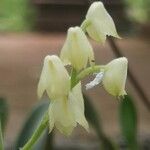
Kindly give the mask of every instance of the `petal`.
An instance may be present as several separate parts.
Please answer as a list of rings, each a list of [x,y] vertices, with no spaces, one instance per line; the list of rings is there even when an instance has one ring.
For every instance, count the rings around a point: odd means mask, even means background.
[[[106,35],[102,32],[101,31],[99,22],[95,20],[93,20],[91,24],[91,25],[88,26],[87,29],[86,29],[90,37],[94,40],[98,42],[100,42],[104,43],[106,39]]]
[[[44,63],[40,78],[38,85],[37,93],[38,95],[39,100],[42,96],[47,87],[47,83],[48,75],[49,74],[48,71],[48,64],[45,60]]]
[[[57,99],[57,97],[64,97],[62,96],[68,95],[70,88],[70,78],[67,71],[58,56],[53,55],[51,56],[46,56],[44,62],[44,64],[41,76],[38,87],[38,93],[39,97],[41,97],[45,89],[50,99]]]
[[[87,29],[88,34],[92,37],[90,38],[92,38],[97,41],[102,41],[100,42],[104,43],[106,39],[106,35],[110,35],[115,37],[120,38],[116,30],[116,28],[113,20],[111,16],[109,15],[102,2],[94,2],[90,7],[87,13],[86,18],[86,19],[90,21],[91,23]]]
[[[64,126],[62,125],[58,122],[56,122],[56,128],[63,134],[67,136],[69,136],[72,132],[74,128],[74,126]]]
[[[52,110],[55,122],[56,127],[60,132],[66,134],[64,135],[69,135],[72,131],[75,126],[76,126],[76,122],[74,114],[72,111],[70,105],[69,107],[68,99],[66,98],[62,98],[58,99],[56,101],[56,99],[52,101]]]
[[[71,37],[72,37],[70,32],[69,31],[68,29],[67,36],[67,37],[62,49],[61,50],[60,57],[63,62],[64,65],[70,65],[71,63],[70,58],[70,54],[68,52],[69,48],[70,50],[71,40],[72,40]]]
[[[88,123],[85,117],[84,112],[84,101],[81,89],[81,83],[78,83],[72,90],[70,93],[69,98],[70,106],[72,110],[73,111],[77,122],[81,125],[88,131],[89,129]]]
[[[68,136],[69,135],[70,135],[72,131],[75,126],[74,127],[71,123],[70,125],[70,120],[68,120],[69,124],[66,124],[66,122],[64,124],[64,120],[65,121],[67,121],[62,119],[64,118],[66,119],[66,116],[63,112],[65,111],[63,110],[61,111],[60,109],[59,111],[60,107],[58,105],[59,102],[57,102],[61,100],[54,100],[50,103],[49,112],[49,132],[51,132],[54,126],[55,123],[56,128],[63,134]],[[62,116],[62,112],[64,114],[63,115],[65,116]],[[58,112],[60,111],[60,113]],[[59,114],[59,118],[58,116]]]
[[[112,61],[106,65],[106,69],[103,79],[103,83],[104,87],[107,91],[109,93],[114,96],[120,96],[126,94],[125,89],[124,91],[125,87],[126,80],[127,74],[127,66],[128,62],[126,58],[124,57],[120,58],[119,58]]]
[[[53,109],[53,105],[54,104],[50,103],[48,114],[49,114],[49,132],[51,132],[54,126],[55,121],[54,118]]]

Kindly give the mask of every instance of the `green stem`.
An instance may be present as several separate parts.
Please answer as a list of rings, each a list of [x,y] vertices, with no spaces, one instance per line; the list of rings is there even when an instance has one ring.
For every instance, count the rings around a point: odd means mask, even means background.
[[[44,115],[42,120],[40,124],[31,137],[28,141],[23,147],[23,148],[20,149],[23,150],[31,150],[32,148],[32,147],[38,139],[43,132],[44,130],[48,125],[48,119],[49,121],[48,117],[48,113],[46,111],[45,115]]]
[[[92,66],[85,69],[77,75],[77,81],[79,81],[88,76],[93,74],[94,73],[99,73],[103,68],[104,70],[104,66],[96,65],[97,66]]]
[[[72,67],[71,76],[71,90],[76,84],[77,71],[73,68]]]

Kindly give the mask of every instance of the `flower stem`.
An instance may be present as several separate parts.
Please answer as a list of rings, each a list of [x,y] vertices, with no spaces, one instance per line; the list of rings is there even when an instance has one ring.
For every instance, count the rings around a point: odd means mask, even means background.
[[[43,119],[42,119],[40,124],[31,137],[28,141],[21,149],[22,150],[31,150],[32,148],[32,147],[38,139],[43,132],[44,130],[48,125],[48,114],[47,111],[43,117]]]
[[[77,75],[76,80],[79,81],[88,76],[93,74],[94,73],[99,73],[103,68],[104,70],[104,66],[96,65],[97,66],[92,66],[87,68],[82,71]]]
[[[77,72],[74,68],[72,68],[71,75],[71,90],[77,83],[76,82]]]

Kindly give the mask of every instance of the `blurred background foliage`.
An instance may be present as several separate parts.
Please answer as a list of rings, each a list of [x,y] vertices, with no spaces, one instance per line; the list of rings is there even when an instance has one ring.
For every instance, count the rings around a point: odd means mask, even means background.
[[[33,26],[34,22],[35,11],[31,4],[32,3],[28,0],[1,0],[0,3],[0,31],[26,31],[31,30],[32,26]]]
[[[127,7],[126,7],[129,18],[134,20],[135,21],[139,23],[146,23],[150,22],[150,0],[125,0],[127,5]]]
[[[48,23],[56,22],[54,21],[58,22],[53,26],[55,27],[59,26],[59,23],[56,17],[52,19],[52,15],[57,14],[55,11],[53,14],[53,10],[55,10],[62,15],[64,14],[62,12],[61,14],[63,3],[65,4],[64,0],[62,2],[58,0],[56,2],[52,0],[35,1],[29,0],[1,0],[0,3],[0,31],[9,31],[13,32],[18,31],[28,31],[33,30],[33,27],[35,27],[37,23],[40,24],[42,23],[37,21],[39,20],[43,20],[42,21],[47,19],[47,13],[49,13],[48,19],[50,22]],[[120,9],[124,10],[127,14],[130,21],[144,24],[144,23],[148,23],[150,19],[150,1],[148,0],[120,0],[117,3],[115,0],[111,1],[107,1],[103,0],[106,4],[106,8],[108,4],[108,11],[109,9],[110,13],[112,8],[113,12],[113,4],[116,9],[116,12]],[[85,11],[87,10],[89,3],[95,1],[93,0],[89,1],[89,0],[82,2],[83,1],[78,2],[74,2],[71,0],[68,5],[67,3],[66,3],[69,7],[68,6],[67,10],[71,9],[74,10],[72,6],[72,4],[74,4],[74,8],[78,8],[81,16],[83,16],[83,11],[85,16]],[[116,14],[112,15],[115,20],[116,16]],[[63,18],[58,18],[62,23]],[[79,19],[74,18],[75,20],[79,22]],[[66,19],[66,23],[70,23]],[[41,27],[47,26],[45,25],[41,25]],[[50,8],[49,5],[54,5]],[[120,19],[116,19],[116,24],[118,20]],[[116,8],[116,5],[118,3],[119,4]],[[41,13],[40,16],[37,12]],[[73,25],[77,23],[75,22],[74,21]],[[122,19],[122,16],[118,18]],[[77,12],[75,14],[79,15]],[[57,5],[58,3],[59,5],[58,7]],[[124,4],[123,8],[122,4]],[[110,5],[112,5],[112,7],[109,6]],[[82,18],[78,16],[80,19]],[[121,24],[121,22],[118,23]]]

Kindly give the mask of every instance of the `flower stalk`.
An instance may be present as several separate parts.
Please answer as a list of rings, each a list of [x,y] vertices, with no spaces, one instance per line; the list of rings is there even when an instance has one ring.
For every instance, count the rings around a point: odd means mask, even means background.
[[[77,80],[76,79],[77,75],[77,71],[73,68],[72,67],[71,74],[71,89],[77,84]]]
[[[92,66],[87,68],[80,72],[77,76],[77,81],[79,81],[90,75],[95,74],[93,73],[98,73],[105,67],[100,65],[94,65],[96,66]]]
[[[33,145],[34,145],[43,132],[48,126],[48,120],[49,122],[48,114],[46,111],[45,115],[44,115],[42,120],[41,121],[41,122],[38,127],[35,131],[31,137],[28,141],[20,150],[31,150]]]

